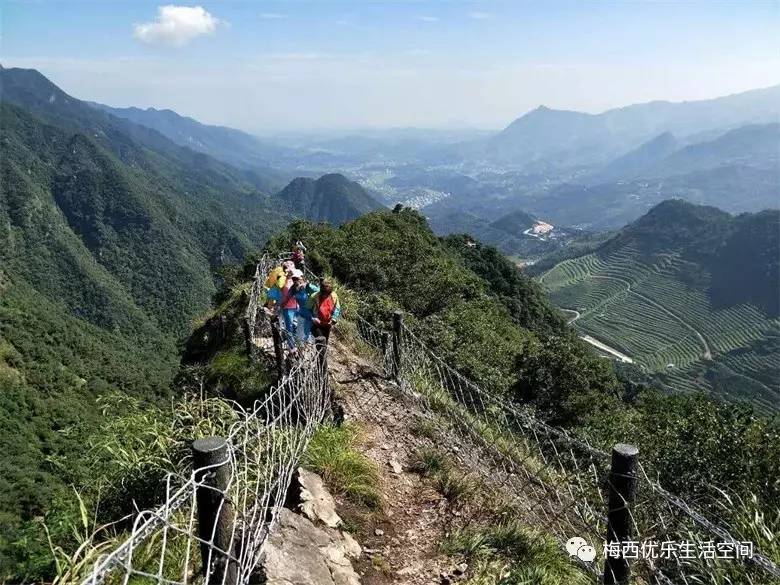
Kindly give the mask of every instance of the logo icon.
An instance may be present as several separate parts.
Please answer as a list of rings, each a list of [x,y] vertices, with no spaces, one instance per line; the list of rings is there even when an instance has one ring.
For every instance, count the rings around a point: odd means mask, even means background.
[[[589,563],[595,560],[596,556],[596,552],[595,548],[589,545],[586,540],[580,537],[571,537],[566,544],[566,550],[571,557],[575,556],[585,562]]]

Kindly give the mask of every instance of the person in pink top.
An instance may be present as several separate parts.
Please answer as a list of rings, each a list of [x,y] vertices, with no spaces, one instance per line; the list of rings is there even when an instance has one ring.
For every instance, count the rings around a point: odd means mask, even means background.
[[[294,282],[299,280],[303,275],[301,270],[294,269],[288,272],[288,276],[282,290],[280,306],[285,328],[286,336],[290,351],[294,352],[296,350],[295,335],[295,322],[298,311],[298,302],[296,297],[297,289]]]

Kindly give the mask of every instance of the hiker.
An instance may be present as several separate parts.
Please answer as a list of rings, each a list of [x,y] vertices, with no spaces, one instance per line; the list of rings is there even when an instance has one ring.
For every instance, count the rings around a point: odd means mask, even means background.
[[[337,295],[333,290],[332,283],[327,279],[323,278],[320,282],[320,290],[309,299],[309,305],[312,311],[312,321],[313,325],[312,332],[315,337],[324,337],[328,340],[333,325],[337,323],[341,313],[340,303]]]
[[[282,295],[282,290],[285,286],[287,279],[287,272],[293,269],[293,265],[291,261],[286,261],[271,270],[264,284],[267,289],[266,298],[266,307],[271,308],[275,306],[281,301]]]
[[[284,324],[286,337],[290,351],[294,353],[296,351],[295,334],[295,321],[298,310],[298,303],[296,297],[298,290],[296,280],[299,282],[303,275],[300,270],[293,268],[287,272],[287,277],[284,286],[281,290],[282,295],[279,304]]]
[[[298,290],[295,295],[298,304],[298,321],[296,331],[300,339],[304,342],[308,342],[310,338],[313,324],[312,320],[313,316],[312,310],[309,306],[309,298],[320,291],[319,287],[312,283],[307,282],[304,274],[301,277],[296,280],[294,275],[293,278]]]
[[[298,239],[293,246],[292,256],[292,260],[296,268],[305,271],[305,254],[306,249],[302,242]]]

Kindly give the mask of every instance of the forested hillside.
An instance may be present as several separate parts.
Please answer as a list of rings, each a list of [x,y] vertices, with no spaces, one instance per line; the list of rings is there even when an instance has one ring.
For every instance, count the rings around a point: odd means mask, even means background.
[[[177,145],[153,131],[116,118],[65,94],[36,71],[3,69],[0,113],[0,364],[2,444],[0,515],[0,576],[39,577],[51,568],[41,517],[55,539],[72,531],[70,523],[79,511],[70,484],[98,489],[104,479],[90,471],[90,449],[99,425],[124,412],[120,406],[102,414],[96,399],[120,393],[152,404],[168,394],[178,361],[177,343],[190,331],[192,319],[206,311],[217,288],[213,271],[224,263],[239,261],[252,249],[257,249],[285,219],[284,211],[271,205],[259,178]]]
[[[282,190],[274,196],[274,201],[293,215],[314,221],[326,221],[337,225],[356,218],[365,213],[384,207],[372,198],[363,187],[340,174],[333,173],[324,175],[317,179],[301,177],[294,179]]]
[[[623,440],[639,445],[647,469],[674,492],[697,498],[716,496],[718,489],[755,495],[761,501],[775,507],[780,500],[780,480],[772,470],[780,451],[777,423],[758,415],[749,405],[724,403],[701,392],[670,395],[635,382],[637,376],[631,370],[616,372],[613,362],[602,357],[565,325],[561,315],[552,307],[540,287],[493,248],[464,237],[436,238],[421,215],[409,209],[370,213],[337,229],[298,221],[270,243],[272,253],[283,249],[291,238],[303,238],[310,250],[309,258],[316,272],[331,274],[357,294],[349,296],[344,315],[358,313],[373,321],[388,324],[390,312],[397,307],[406,311],[405,321],[445,362],[492,391],[503,393],[507,400],[529,407],[545,420],[574,430],[604,448]]]
[[[281,188],[289,177],[288,173],[277,171],[269,167],[275,160],[296,154],[294,150],[266,143],[247,133],[231,128],[203,124],[191,118],[180,115],[170,110],[160,110],[153,108],[142,109],[134,107],[124,108],[115,108],[100,104],[91,103],[93,107],[130,121],[157,131],[175,143],[209,155],[240,168],[252,170],[262,169],[263,175],[268,180],[267,188],[272,189]]]
[[[771,411],[780,406],[780,364],[777,360],[780,272],[780,213],[776,210],[733,216],[712,207],[697,206],[676,199],[662,203],[588,254],[562,262],[540,278],[557,305],[575,311],[575,327],[629,355],[647,372],[655,374],[667,388],[680,391],[707,390],[752,401]]]

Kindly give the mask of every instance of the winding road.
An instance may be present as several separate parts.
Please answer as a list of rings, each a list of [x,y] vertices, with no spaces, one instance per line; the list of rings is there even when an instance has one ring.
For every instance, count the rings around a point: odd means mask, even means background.
[[[660,310],[681,324],[686,328],[696,335],[703,348],[702,358],[708,360],[712,360],[712,353],[709,344],[701,333],[683,319],[673,312],[650,298],[632,289],[632,283],[628,280],[616,277],[593,275],[589,277],[595,279],[610,280],[620,282],[626,285],[626,292],[637,296],[646,302]],[[575,320],[580,317],[579,313]]]
[[[589,335],[581,335],[578,337],[601,350],[614,356],[626,363],[632,363],[635,361],[631,357],[595,338]],[[571,325],[582,317],[582,313],[574,309],[570,309],[560,308],[560,310],[569,313],[574,313],[574,317],[567,321],[567,325]]]

